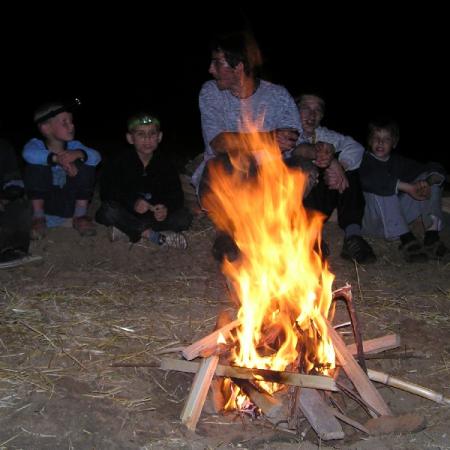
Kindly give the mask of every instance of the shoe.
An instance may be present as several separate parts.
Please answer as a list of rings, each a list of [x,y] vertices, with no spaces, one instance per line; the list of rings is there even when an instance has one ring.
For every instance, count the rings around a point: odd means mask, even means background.
[[[20,250],[13,249],[9,248],[11,249],[6,249],[0,252],[0,269],[5,269],[12,268],[26,264],[42,260],[42,256],[32,256],[27,253]]]
[[[32,222],[31,228],[30,237],[33,240],[39,240],[43,239],[46,235],[47,230],[46,219],[45,217],[33,217]]]
[[[228,234],[224,233],[219,233],[215,239],[212,249],[213,256],[217,261],[222,262],[226,258],[231,262],[232,262],[238,259],[240,255],[240,251],[235,242]]]
[[[170,232],[160,233],[160,245],[163,247],[169,247],[181,249],[185,249],[189,246],[185,237],[182,233]]]
[[[401,251],[406,262],[411,263],[423,263],[428,261],[429,259],[428,255],[424,248],[418,240],[415,239],[399,246],[399,250]]]
[[[360,264],[365,264],[372,263],[376,261],[376,257],[371,247],[361,236],[357,235],[353,235],[345,239],[341,253],[341,258],[349,260],[353,260]]]
[[[127,235],[119,229],[114,226],[110,226],[108,230],[109,238],[110,242],[125,241],[129,241],[129,239]]]
[[[82,237],[89,236],[95,236],[96,234],[96,229],[94,224],[93,223],[92,219],[87,216],[82,216],[80,217],[74,217],[72,220],[72,225],[75,230],[77,230]]]
[[[433,243],[429,245],[425,245],[424,244],[423,249],[426,253],[428,255],[429,259],[436,260],[448,259],[450,256],[450,252],[449,248],[445,246],[445,245],[442,241],[438,240]]]

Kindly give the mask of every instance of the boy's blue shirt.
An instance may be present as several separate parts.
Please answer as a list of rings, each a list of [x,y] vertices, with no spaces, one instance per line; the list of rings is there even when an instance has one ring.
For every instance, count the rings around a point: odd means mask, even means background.
[[[33,138],[25,144],[22,155],[26,163],[37,165],[48,165],[48,159],[50,152],[47,148],[43,140]],[[87,154],[87,159],[84,163],[90,166],[97,166],[101,159],[99,152],[93,149],[87,147],[77,140],[67,141],[67,150],[82,150]],[[52,167],[53,185],[63,187],[66,182],[66,173],[59,164]]]

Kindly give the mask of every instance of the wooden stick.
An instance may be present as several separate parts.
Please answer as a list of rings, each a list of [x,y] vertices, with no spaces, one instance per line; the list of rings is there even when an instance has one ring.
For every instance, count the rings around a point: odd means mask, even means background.
[[[328,332],[329,336],[333,343],[336,354],[339,361],[347,375],[350,378],[356,389],[364,400],[380,415],[392,415],[392,412],[380,394],[370,381],[366,375],[348,350],[346,345],[337,331],[327,321]],[[376,417],[376,415],[370,411],[373,416]]]
[[[203,352],[205,352],[209,349],[214,347],[218,344],[219,336],[220,335],[224,336],[225,341],[229,336],[230,331],[240,325],[240,320],[235,320],[229,323],[205,337],[185,348],[182,352],[184,359],[191,360],[197,357]]]
[[[219,361],[219,356],[212,356],[208,358],[203,359],[196,374],[187,400],[181,414],[181,421],[185,426],[194,432],[198,421],[215,371]]]
[[[410,382],[397,378],[385,373],[376,371],[369,369],[368,371],[368,375],[371,380],[385,384],[417,395],[428,399],[440,404],[446,405],[450,405],[450,398],[446,397],[442,394],[432,390]]]
[[[342,413],[336,409],[328,406],[330,413],[334,415],[335,417],[359,430],[369,435],[370,434],[368,429],[364,426],[358,422],[350,418]]]
[[[298,402],[299,406],[313,428],[321,439],[325,440],[340,439],[344,439],[344,433],[340,424],[328,406],[316,390],[312,389],[304,388],[300,390]]]
[[[397,333],[384,336],[373,339],[363,341],[363,350],[365,354],[377,353],[396,348],[400,346],[400,337]],[[357,354],[357,349],[356,344],[350,344],[346,346],[353,356]]]
[[[218,365],[215,372],[215,376],[225,376],[225,377],[251,380],[263,378],[265,381],[304,387],[334,391],[338,390],[334,381],[331,377],[311,375],[306,375],[298,373],[273,371],[269,370],[255,369],[222,365]],[[163,358],[161,364],[160,368],[164,370],[174,370],[191,373],[196,373],[200,364],[195,361],[188,361]]]
[[[364,355],[372,355],[385,351],[396,348],[400,346],[400,336],[396,334],[393,334],[369,340],[363,341]],[[156,362],[152,363],[112,363],[110,367],[153,367],[160,368],[160,363]],[[185,349],[185,347],[176,347],[156,352],[153,354],[161,354],[181,351]],[[213,347],[210,348],[201,353],[204,356],[211,356],[218,348],[220,351],[221,345],[220,343],[215,351]],[[356,344],[350,344],[346,346],[350,352],[354,355],[357,353]],[[422,357],[419,355],[406,353],[406,357]],[[401,358],[403,354],[396,354],[391,357]],[[304,386],[307,387],[314,387],[312,386]],[[172,370],[168,368],[165,370]],[[368,356],[367,359],[371,359]],[[331,387],[330,390],[334,390]]]

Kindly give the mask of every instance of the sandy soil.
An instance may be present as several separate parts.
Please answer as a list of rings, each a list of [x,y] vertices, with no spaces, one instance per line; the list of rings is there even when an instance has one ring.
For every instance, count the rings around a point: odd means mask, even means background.
[[[321,443],[308,425],[300,438],[271,428],[265,422],[203,413],[195,434],[185,430],[179,419],[193,376],[177,372],[167,372],[151,367],[112,367],[113,363],[153,364],[159,361],[161,349],[185,345],[209,333],[220,310],[231,307],[223,277],[210,252],[214,232],[207,218],[197,218],[188,236],[190,246],[187,251],[128,245],[124,242],[109,243],[106,229],[99,227],[97,237],[81,238],[70,228],[52,229],[45,240],[32,244],[32,253],[44,256],[41,263],[0,272],[0,449],[204,449],[312,449],[316,448],[403,449],[450,448],[450,408],[411,394],[378,385],[381,393],[395,414],[414,412],[427,418],[427,427],[418,433],[396,433],[372,438],[345,425],[346,440]],[[341,260],[338,256],[343,237],[334,222],[325,227],[326,238],[332,247],[331,266],[336,276],[335,289],[349,282],[352,286],[365,340],[394,332],[400,334],[403,348],[419,357],[369,360],[367,365],[449,395],[450,346],[449,339],[450,266],[439,261],[417,266],[403,263],[395,244],[371,240],[379,259],[374,265],[363,267]],[[347,414],[364,423],[369,417],[349,401]]]

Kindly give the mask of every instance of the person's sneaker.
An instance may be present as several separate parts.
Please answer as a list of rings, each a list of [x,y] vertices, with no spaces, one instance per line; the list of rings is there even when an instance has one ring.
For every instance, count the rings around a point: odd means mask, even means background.
[[[188,245],[187,241],[184,235],[181,233],[167,231],[160,234],[160,245],[163,247],[169,247],[181,249],[186,249]]]
[[[353,260],[360,264],[372,263],[376,261],[376,257],[371,247],[361,236],[357,235],[353,235],[345,239],[344,242],[341,254],[341,258],[349,260]]]
[[[114,226],[110,226],[108,230],[109,239],[111,242],[124,241],[129,241],[129,239],[127,235],[119,229]]]
[[[403,256],[405,261],[409,263],[424,263],[428,261],[429,257],[425,249],[422,245],[417,239],[413,239],[403,244],[400,244],[399,249]]]
[[[96,234],[96,229],[94,224],[93,223],[92,219],[87,216],[82,216],[80,217],[74,217],[72,220],[72,225],[75,230],[77,230],[82,237],[89,236],[95,236]]]
[[[0,269],[7,269],[17,267],[26,264],[35,262],[43,260],[41,256],[33,256],[23,251],[15,249],[6,249],[0,252]]]
[[[45,217],[33,217],[32,222],[30,234],[30,238],[33,240],[39,240],[43,239],[46,235],[47,230],[46,219]]]
[[[442,241],[438,240],[433,243],[429,245],[424,244],[423,248],[427,254],[430,259],[435,260],[445,260],[447,261],[450,257],[450,250]]]

